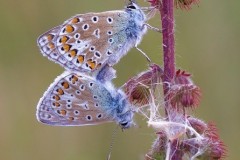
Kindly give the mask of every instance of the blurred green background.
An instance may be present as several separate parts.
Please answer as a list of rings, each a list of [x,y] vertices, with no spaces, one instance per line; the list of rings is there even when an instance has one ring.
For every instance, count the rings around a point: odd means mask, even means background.
[[[37,47],[36,40],[39,35],[51,28],[60,24],[70,17],[78,13],[85,13],[91,11],[98,12],[108,10],[122,9],[124,5],[124,0],[53,0],[49,1],[43,0],[23,0],[19,1],[13,0],[1,0],[0,11],[0,103],[0,153],[1,159],[10,160],[44,160],[48,159],[69,160],[87,160],[105,159],[108,153],[112,133],[116,125],[112,123],[97,126],[77,127],[52,127],[38,123],[35,117],[36,106],[40,97],[57,76],[63,72],[63,68],[43,57]],[[240,75],[240,51],[240,1],[212,0],[202,0],[199,6],[194,6],[191,11],[176,11],[176,52],[177,66],[192,73],[194,82],[201,87],[203,94],[201,105],[193,114],[206,121],[214,121],[217,125],[221,138],[228,147],[228,159],[233,160],[240,159],[239,149],[240,123]],[[147,127],[145,118],[136,117],[138,127],[121,132],[119,129],[114,146],[112,156],[113,160],[128,159],[134,160],[142,159],[150,147],[155,137],[153,130]],[[132,76],[145,69],[147,63],[143,56],[133,49],[116,66],[118,77],[115,81],[116,86],[119,86]],[[162,64],[161,35],[150,30],[139,47],[147,53],[154,62]],[[159,14],[149,22],[154,26],[159,27]],[[142,1],[140,5],[148,5]]]

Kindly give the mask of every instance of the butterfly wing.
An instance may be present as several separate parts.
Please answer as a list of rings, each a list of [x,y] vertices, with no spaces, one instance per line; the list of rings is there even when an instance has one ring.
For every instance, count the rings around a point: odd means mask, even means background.
[[[38,121],[49,125],[62,126],[74,126],[93,125],[101,123],[113,121],[110,117],[106,116],[106,114],[101,109],[99,104],[95,101],[93,93],[91,88],[96,87],[96,82],[90,77],[85,77],[80,75],[76,73],[64,72],[53,82],[40,100],[37,107],[37,112],[36,114]]]
[[[75,71],[93,71],[107,63],[111,65],[115,64],[121,57],[120,53],[126,52],[127,48],[123,46],[127,44],[126,30],[128,15],[125,11],[109,11],[108,12],[94,13],[90,13],[78,15],[75,16],[66,21],[64,24],[54,28],[40,36],[38,39],[38,44],[43,55],[48,57],[51,60],[63,66],[64,68]]]

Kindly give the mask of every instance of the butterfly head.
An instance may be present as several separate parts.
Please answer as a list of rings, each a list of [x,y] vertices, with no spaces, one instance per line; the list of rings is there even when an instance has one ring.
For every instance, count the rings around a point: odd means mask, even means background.
[[[135,9],[139,8],[137,5],[136,1],[134,0],[129,0],[129,2],[127,6],[127,8],[131,9]]]
[[[138,6],[134,0],[130,0],[130,1],[126,7],[125,9],[127,13],[128,12],[132,17],[138,18],[136,19],[140,21],[145,21],[146,19],[146,18],[145,14],[141,8],[141,7]]]
[[[132,110],[130,110],[125,113],[121,115],[121,120],[119,121],[119,125],[120,125],[122,129],[127,129],[133,126],[134,124],[133,120],[133,116],[134,112],[133,114]]]

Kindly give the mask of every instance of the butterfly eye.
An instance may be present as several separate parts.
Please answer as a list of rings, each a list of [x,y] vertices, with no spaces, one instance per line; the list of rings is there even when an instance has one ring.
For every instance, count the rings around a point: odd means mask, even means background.
[[[134,5],[130,5],[126,7],[129,9],[136,9],[136,7]]]
[[[120,121],[120,125],[121,125],[123,129],[128,128],[130,127],[128,122],[123,122],[121,123]]]

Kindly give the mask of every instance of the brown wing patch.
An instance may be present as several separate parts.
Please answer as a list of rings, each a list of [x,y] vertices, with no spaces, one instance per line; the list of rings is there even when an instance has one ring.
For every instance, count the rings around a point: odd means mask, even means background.
[[[81,71],[92,71],[98,69],[100,65],[106,63],[110,55],[108,51],[110,47],[107,40],[122,29],[118,23],[116,26],[115,20],[121,19],[121,15],[124,14],[124,11],[115,11],[113,12],[89,13],[80,15],[76,15],[68,20],[63,24],[50,30],[42,35],[38,39],[38,44],[42,53],[46,56],[51,60],[61,65],[65,68],[72,70]],[[111,49],[111,54],[118,50]],[[120,24],[124,26],[124,20],[122,20]],[[90,64],[89,59],[93,59]],[[94,50],[91,50],[91,47],[94,48]]]
[[[123,11],[115,11],[113,12],[89,13],[80,15],[76,15],[68,20],[63,24],[50,30],[39,37],[38,42],[41,52],[51,60],[61,65],[67,69],[79,71],[93,71],[100,68],[101,64],[105,64],[109,58],[110,54],[109,53],[113,54],[117,52],[116,45],[115,48],[111,46],[112,44],[108,42],[110,38],[120,31],[124,29],[124,19],[123,19],[125,12]],[[114,22],[118,21],[121,25]],[[88,61],[91,59],[91,62]]]
[[[72,73],[66,72],[68,73],[64,73],[59,77],[56,80],[46,92],[43,97],[40,101],[38,105],[37,116],[39,121],[49,125],[53,125],[68,126],[68,125],[77,126],[93,124],[96,124],[113,121],[104,114],[98,105],[95,101],[92,94],[92,89],[89,88],[89,83],[91,83],[93,88],[96,83],[89,79],[78,74]]]

